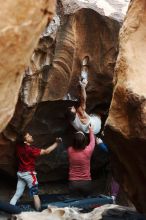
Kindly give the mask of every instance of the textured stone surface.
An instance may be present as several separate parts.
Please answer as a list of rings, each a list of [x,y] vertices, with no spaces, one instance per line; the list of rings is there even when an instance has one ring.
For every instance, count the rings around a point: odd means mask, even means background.
[[[31,60],[31,64],[26,71],[21,92],[21,98],[27,106],[33,106],[42,100],[42,101],[55,100],[61,99],[69,93],[74,97],[71,98],[78,98],[79,94],[78,95],[79,90],[77,85],[81,68],[81,63],[84,56],[88,54],[90,58],[89,77],[89,81],[88,94],[93,94],[88,96],[89,100],[94,98],[90,98],[94,93],[99,104],[109,105],[112,92],[112,85],[113,71],[118,50],[118,41],[119,23],[103,16],[101,16],[96,12],[90,9],[82,9],[74,14],[68,15],[64,15],[62,11],[60,12],[61,22],[58,17],[54,18],[52,27],[53,33],[48,26],[48,34],[41,38],[38,46],[34,52]],[[56,32],[59,26],[59,21],[61,24],[56,38]],[[94,22],[94,25],[89,25]]]
[[[68,106],[70,106],[74,103],[71,101],[58,101],[54,102],[48,102],[40,103],[34,115],[32,109],[24,108],[20,112],[22,103],[19,103],[19,106],[17,106],[18,112],[16,111],[11,123],[3,133],[3,134],[0,138],[0,147],[6,149],[0,155],[0,169],[4,171],[12,176],[15,176],[16,169],[15,148],[15,143],[14,141],[17,135],[16,131],[20,131],[24,129],[27,117],[30,118],[32,114],[33,117],[29,124],[25,129],[33,134],[34,140],[34,144],[38,147],[44,147],[48,146],[53,143],[56,137],[61,136],[63,139],[63,144],[48,156],[41,157],[37,159],[37,166],[38,176],[39,182],[54,181],[63,180],[67,180],[68,176],[68,161],[66,148],[73,143],[73,135],[75,131],[67,121],[65,117],[65,112]],[[91,165],[92,169],[92,174],[96,180],[101,168],[106,165],[108,161],[108,157],[97,148],[94,152]],[[98,156],[100,153],[100,157]],[[5,166],[2,165],[5,164]]]
[[[116,20],[121,21],[123,20],[125,15],[127,11],[127,10],[130,0],[101,0],[103,1],[99,0],[62,0],[62,3],[64,7],[64,11],[66,15],[67,14],[73,13],[78,10],[82,8],[89,8],[94,10],[102,15],[104,15],[112,18]]]
[[[113,164],[115,174],[123,188],[139,211],[146,213],[146,189],[145,185],[146,181],[146,174],[145,170],[146,164],[146,109],[146,65],[145,61],[146,53],[146,13],[145,15],[146,5],[144,0],[133,0],[120,33],[120,49],[115,71],[115,86],[109,116],[106,125],[106,136],[107,142],[110,146],[113,153]]]
[[[51,219],[58,220],[75,220],[73,219],[80,220],[89,220],[87,219],[94,220],[115,220],[113,219],[120,220],[125,220],[123,219],[130,220],[132,219],[137,220],[142,220],[146,219],[141,215],[134,211],[134,210],[127,207],[114,205],[113,204],[111,205],[104,205],[100,207],[96,208],[92,211],[88,213],[81,213],[79,209],[72,207],[68,207],[62,208],[50,206],[45,210],[40,213],[36,212],[24,212],[18,215],[13,215],[11,218],[11,220],[15,220],[13,219],[20,220],[29,220],[36,219],[49,220],[53,220]]]
[[[31,64],[26,72],[21,89],[21,98],[17,104],[15,114],[9,125],[3,133],[6,138],[12,141],[16,139],[16,133],[27,129],[26,126],[30,121],[29,127],[35,139],[35,143],[38,147],[47,145],[52,143],[56,136],[62,136],[64,140],[64,144],[61,149],[57,150],[47,157],[39,159],[37,168],[40,181],[67,179],[68,164],[67,157],[65,150],[66,146],[71,143],[73,131],[69,125],[65,117],[65,113],[68,105],[71,105],[71,101],[46,102],[52,100],[63,98],[68,92],[72,98],[79,98],[79,91],[78,82],[81,69],[81,64],[82,58],[86,55],[90,56],[89,73],[89,84],[87,88],[87,108],[88,112],[97,113],[102,113],[108,110],[112,93],[112,86],[113,72],[118,49],[118,39],[119,23],[110,19],[103,17],[96,12],[90,9],[83,9],[72,15],[66,15],[61,17],[61,25],[56,38],[55,37],[58,24],[56,20],[56,27],[54,32],[48,35],[46,33],[44,37],[40,39],[38,47],[35,49],[34,54],[31,60]],[[97,161],[98,149],[95,153],[93,165],[93,172],[96,177],[95,171],[105,164],[107,161],[102,154]],[[38,105],[39,100],[47,101]],[[14,173],[15,168],[13,165],[11,173]],[[9,160],[7,160],[8,169],[9,171]],[[12,148],[12,155],[14,154]],[[7,153],[6,158],[8,159]],[[43,90],[45,91],[43,95]]]
[[[81,69],[81,63],[84,56],[88,55],[90,60],[89,63],[89,85],[87,89],[88,99],[92,96],[96,96],[97,103],[103,104],[103,95],[104,97],[104,103],[108,104],[111,97],[112,89],[112,85],[113,71],[115,63],[118,50],[118,36],[119,26],[118,22],[112,20],[99,15],[99,14],[94,11],[90,9],[82,9],[78,11],[73,15],[68,15],[64,16],[63,23],[59,32],[57,36],[56,43],[54,58],[47,77],[42,79],[45,85],[44,94],[43,93],[42,101],[54,100],[64,98],[62,97],[68,93],[70,93],[72,97],[78,98],[79,94],[78,82]],[[94,24],[91,26],[90,24]]]
[[[64,0],[61,10],[61,25],[58,32],[58,25],[54,32],[50,32],[43,40],[41,39],[32,59],[21,89],[21,99],[17,104],[15,114],[11,122],[0,138],[1,153],[0,158],[0,169],[6,171],[10,175],[14,175],[16,170],[15,155],[15,149],[11,142],[16,139],[16,131],[23,131],[30,120],[29,128],[34,136],[37,147],[44,146],[53,142],[54,138],[61,135],[64,139],[64,145],[49,156],[43,159],[37,160],[37,168],[39,177],[42,181],[63,179],[67,178],[67,161],[65,148],[72,139],[71,133],[73,132],[65,120],[64,112],[70,101],[51,102],[41,103],[37,106],[40,100],[44,101],[61,99],[69,93],[72,98],[78,98],[78,91],[77,84],[81,68],[81,61],[84,56],[88,55],[90,59],[89,72],[89,83],[87,89],[87,108],[89,112],[107,111],[111,100],[112,88],[113,71],[116,59],[119,24],[116,21],[100,15],[104,14],[119,20],[123,19],[122,10],[123,2],[106,0],[107,9],[102,11],[102,3],[98,1],[70,1]],[[114,174],[116,178],[120,183],[122,187],[139,211],[146,213],[146,205],[145,201],[146,193],[146,189],[145,185],[146,179],[145,169],[146,165],[145,159],[146,155],[145,147],[146,143],[146,121],[145,117],[146,109],[145,105],[146,87],[145,81],[146,73],[145,59],[146,55],[145,40],[146,42],[146,5],[144,0],[133,0],[120,33],[120,51],[117,62],[114,79],[115,87],[109,115],[106,125],[105,135],[112,152],[111,156],[112,160]],[[41,3],[45,8],[44,1],[35,1],[36,11],[30,11],[27,9],[29,19],[37,11],[37,22],[32,24],[31,29],[25,32],[25,28],[29,25],[27,18],[20,28],[24,34],[22,38],[19,35],[18,21],[13,20],[13,8],[16,4],[11,5],[9,0],[11,8],[11,12],[6,20],[1,13],[0,17],[2,21],[5,19],[5,23],[1,23],[2,32],[0,36],[1,47],[0,51],[7,51],[11,57],[9,60],[7,53],[1,56],[1,66],[2,68],[0,80],[2,91],[0,97],[2,103],[0,112],[1,116],[5,115],[6,118],[1,117],[1,123],[4,127],[10,119],[13,113],[19,90],[22,79],[21,72],[28,60],[35,44],[33,43],[45,22],[46,18],[42,19],[43,15],[39,16]],[[95,159],[94,164],[96,173],[100,163]],[[20,53],[20,49],[28,52],[28,56]],[[43,24],[37,29],[35,25],[40,23],[40,17]],[[118,2],[118,13],[113,9]],[[3,93],[4,90],[9,92],[9,96],[5,99],[7,93]],[[11,29],[14,29],[14,36],[11,37]],[[23,18],[23,13],[20,13],[21,17],[20,22]],[[30,1],[30,3],[25,3],[25,6],[30,4],[34,1]],[[105,14],[110,6],[109,14]],[[7,27],[6,22],[12,24]],[[14,59],[17,54],[19,59]],[[21,44],[26,40],[27,44]],[[7,68],[5,72],[5,67],[8,62]],[[8,1],[2,4],[7,5]],[[3,10],[4,14],[8,11]],[[12,44],[9,39],[13,40]],[[83,5],[86,9],[82,9]]]
[[[1,171],[2,169],[5,173],[11,175],[9,176],[13,176],[15,175],[16,165],[15,151],[15,147],[13,146],[11,141],[7,139],[1,134],[0,137],[0,163]]]
[[[49,71],[49,67],[51,64],[53,59],[55,47],[56,39],[56,34],[58,30],[58,28],[60,24],[60,19],[58,15],[54,16],[52,20],[47,26],[44,32],[42,33],[37,46],[32,56],[30,61],[30,65],[28,67],[25,71],[25,74],[23,82],[21,88],[21,100],[29,107],[35,106],[38,102],[40,102],[42,94],[43,94],[43,85],[42,80],[43,76],[42,73],[42,69],[44,69],[44,78],[46,70]]]
[[[1,56],[0,63],[1,68],[0,73],[0,103],[1,107],[0,112],[0,131],[2,131],[8,123],[13,115],[18,97],[19,91],[23,77],[22,73],[28,63],[34,49],[37,44],[38,38],[43,29],[47,22],[47,20],[51,18],[55,10],[55,0],[48,0],[46,1],[42,0],[34,1],[36,0],[24,1],[22,0],[16,1],[7,0],[9,1],[1,1],[0,25],[0,52]]]

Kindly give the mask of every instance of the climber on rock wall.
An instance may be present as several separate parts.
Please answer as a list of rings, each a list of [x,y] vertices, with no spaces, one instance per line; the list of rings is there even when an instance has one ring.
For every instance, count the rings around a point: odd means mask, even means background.
[[[40,197],[39,199],[38,192],[38,183],[35,170],[35,161],[37,157],[41,155],[45,155],[51,153],[54,149],[58,147],[62,140],[61,138],[56,138],[56,142],[55,142],[50,146],[45,149],[41,149],[37,148],[32,145],[33,141],[33,137],[28,133],[27,133],[23,136],[25,137],[20,137],[16,146],[16,151],[18,159],[18,170],[17,175],[18,179],[16,191],[13,197],[10,202],[10,204],[15,205],[20,197],[22,196],[26,185],[28,186],[29,190],[30,196],[32,196],[34,200],[34,205],[36,209],[36,210],[40,210],[41,206]]]
[[[87,114],[86,109],[86,87],[88,83],[87,77],[88,79],[88,74],[87,70],[88,62],[89,58],[86,56],[83,60],[82,66],[83,65],[81,73],[81,78],[79,82],[81,88],[80,101],[79,105],[76,109],[74,106],[70,107],[68,107],[67,114],[67,116],[69,120],[72,125],[77,131],[81,131],[85,133],[87,133],[89,132],[88,128],[90,123],[93,128],[94,135],[100,132],[101,126],[101,118],[99,115],[93,114]]]

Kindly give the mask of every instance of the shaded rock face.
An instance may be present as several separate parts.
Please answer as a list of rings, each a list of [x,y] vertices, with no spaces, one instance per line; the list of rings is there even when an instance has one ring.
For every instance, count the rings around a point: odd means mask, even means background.
[[[118,41],[119,23],[111,19],[106,18],[100,15],[96,12],[90,9],[83,9],[71,15],[62,15],[59,29],[57,35],[52,33],[48,36],[41,38],[38,46],[35,50],[29,67],[26,71],[21,90],[20,98],[18,102],[14,116],[10,123],[3,133],[4,137],[12,141],[16,139],[16,133],[28,130],[31,131],[35,141],[35,145],[39,147],[51,144],[57,136],[62,136],[64,141],[62,146],[47,157],[41,157],[37,162],[37,166],[39,181],[66,179],[68,171],[68,164],[66,151],[66,147],[73,142],[73,130],[66,120],[65,115],[67,107],[75,103],[75,101],[67,100],[53,101],[51,100],[64,99],[68,92],[72,100],[79,98],[79,91],[78,82],[81,69],[81,63],[84,56],[88,55],[90,59],[89,68],[89,83],[87,89],[87,111],[90,113],[103,113],[108,111],[112,94],[112,86],[113,72],[118,49]],[[95,149],[95,154],[93,158],[92,171],[96,179],[96,171],[107,162],[107,158],[103,155],[97,158],[99,151]],[[14,173],[16,170],[14,161],[11,173]],[[57,21],[53,22],[57,25]],[[6,162],[9,166],[9,161]],[[104,122],[106,114],[103,119]]]
[[[110,146],[113,153],[113,164],[115,175],[126,193],[139,211],[146,213],[146,189],[145,185],[146,181],[146,175],[145,171],[146,163],[146,152],[145,148],[146,142],[146,115],[145,117],[146,109],[146,66],[145,62],[146,52],[146,46],[145,42],[146,36],[146,13],[145,15],[146,6],[145,1],[133,0],[129,8],[127,15],[120,33],[120,49],[115,71],[115,86],[109,116],[106,125],[105,133],[107,142]]]
[[[34,139],[34,145],[39,148],[48,146],[54,142],[55,138],[61,136],[63,139],[63,143],[53,152],[47,156],[43,156],[37,159],[36,164],[36,169],[38,174],[38,178],[40,182],[52,181],[67,180],[68,178],[68,166],[67,147],[73,144],[73,136],[75,131],[65,117],[65,113],[68,106],[71,106],[76,103],[72,101],[57,101],[53,102],[45,102],[39,104],[35,113],[32,119],[27,126],[25,130],[31,133]],[[11,122],[11,123],[3,133],[3,136],[0,138],[1,142],[1,148],[5,147],[5,151],[1,154],[0,169],[4,171],[11,176],[15,176],[17,165],[15,156],[15,142],[12,146],[12,142],[10,140],[14,140],[16,137],[16,131],[23,128],[21,126],[23,123],[23,118],[19,116],[22,114],[28,116],[29,112],[28,109],[23,109],[23,113],[19,111],[20,115],[16,112],[16,115]],[[100,169],[108,163],[108,157],[97,148],[96,148],[93,155],[91,164],[92,170],[92,176],[95,180],[100,171]],[[30,109],[31,115],[32,113]],[[17,119],[21,119],[20,121]]]
[[[81,70],[81,62],[85,55],[89,56],[89,85],[86,91],[93,94],[94,91],[96,97],[99,90],[100,92],[99,98],[103,100],[101,87],[101,83],[104,87],[104,97],[109,97],[104,101],[108,103],[110,98],[111,100],[113,71],[115,63],[117,53],[118,49],[118,36],[119,26],[118,22],[109,19],[101,16],[93,10],[89,9],[81,9],[73,15],[64,16],[64,21],[62,27],[59,32],[57,36],[56,43],[54,58],[47,77],[41,80],[46,84],[42,98],[42,101],[44,101],[60,99],[69,92],[72,96],[77,97],[79,91],[77,88],[79,77]],[[100,87],[98,90],[99,85],[100,83]]]
[[[94,112],[98,111],[98,105],[109,105],[111,99],[112,93],[112,89],[113,85],[112,82],[113,76],[113,72],[117,55],[118,49],[118,35],[119,27],[118,23],[114,21],[101,16],[93,10],[89,9],[83,9],[76,13],[75,19],[76,18],[75,28],[76,46],[74,54],[74,60],[71,87],[70,85],[71,95],[75,96],[76,91],[77,91],[76,87],[79,78],[81,66],[81,62],[84,56],[89,56],[89,78],[88,76],[89,84],[87,90],[88,97],[87,104],[89,110]],[[113,30],[115,30],[116,34],[113,34]]]
[[[83,9],[72,15],[67,15],[62,18],[61,26],[57,34],[56,43],[55,47],[55,40],[49,36],[48,39],[44,39],[45,44],[50,45],[47,49],[47,56],[48,64],[44,58],[44,48],[39,43],[39,49],[35,50],[36,59],[33,60],[33,66],[30,66],[32,73],[29,72],[25,79],[27,86],[24,85],[22,89],[27,92],[22,92],[23,97],[23,102],[30,106],[32,106],[39,101],[44,101],[62,99],[69,92],[73,98],[78,98],[79,94],[79,89],[77,86],[81,70],[81,63],[84,56],[88,55],[90,60],[89,63],[89,85],[87,89],[88,94],[94,93],[98,101],[98,104],[109,104],[111,99],[112,87],[113,71],[118,50],[118,36],[119,26],[118,22],[112,20],[101,16],[91,9]],[[52,61],[52,55],[54,52],[54,57]],[[29,99],[30,95],[34,100]],[[88,95],[88,99],[90,99],[90,95]],[[95,25],[90,26],[91,23]],[[50,40],[51,44],[48,44]]]
[[[8,174],[9,176],[13,176],[15,175],[16,165],[15,148],[10,140],[6,139],[1,133],[0,138],[0,165],[1,169],[3,172],[4,173]],[[2,179],[2,174],[1,177]]]
[[[1,57],[0,64],[1,68],[0,75],[0,103],[1,107],[0,112],[0,132],[4,129],[12,117],[14,112],[17,101],[20,88],[23,76],[22,72],[28,64],[29,60],[36,45],[41,32],[46,24],[48,19],[50,20],[55,10],[55,0],[46,0],[48,1],[40,0],[39,1],[31,0],[26,2],[21,0],[15,1],[7,0],[9,1],[2,1],[1,3],[0,24],[0,51]]]
[[[41,99],[44,89],[44,85],[46,85],[42,82],[42,78],[46,79],[46,72],[48,73],[51,64],[53,60],[54,53],[56,40],[56,33],[60,24],[60,19],[58,15],[54,16],[52,20],[47,26],[45,30],[42,34],[40,38],[36,49],[35,49],[33,54],[31,58],[29,67],[25,70],[25,74],[23,82],[21,88],[21,98],[25,104],[29,107],[35,106]]]

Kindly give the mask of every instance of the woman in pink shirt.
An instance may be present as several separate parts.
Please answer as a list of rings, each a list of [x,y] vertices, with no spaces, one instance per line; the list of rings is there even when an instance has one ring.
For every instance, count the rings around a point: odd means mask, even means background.
[[[74,140],[74,145],[69,147],[68,149],[69,165],[69,186],[71,193],[86,196],[91,194],[92,186],[91,176],[90,169],[90,162],[91,158],[95,145],[95,140],[92,127],[90,125],[89,128],[89,134],[90,140],[88,146],[86,143],[86,138],[83,132],[81,131],[76,132]]]

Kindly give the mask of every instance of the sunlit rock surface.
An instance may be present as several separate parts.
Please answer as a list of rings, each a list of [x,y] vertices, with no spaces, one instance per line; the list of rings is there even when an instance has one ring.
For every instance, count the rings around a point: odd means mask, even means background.
[[[1,107],[0,112],[0,131],[2,131],[8,123],[13,115],[17,101],[20,88],[23,77],[23,72],[28,64],[33,51],[37,44],[40,35],[43,29],[47,22],[51,18],[54,13],[55,9],[55,0],[49,0],[45,1],[43,0],[35,1],[36,0],[25,1],[21,0],[17,1],[13,1],[10,0],[1,2],[0,25],[0,52],[1,56],[0,63],[1,68],[0,73],[0,103]]]
[[[146,213],[146,174],[145,170],[146,164],[146,92],[146,61],[145,63],[146,53],[146,4],[144,0],[133,0],[120,33],[120,49],[116,65],[114,81],[115,81],[115,86],[109,116],[106,125],[106,138],[107,142],[110,146],[113,153],[113,157],[112,159],[115,175],[125,191],[136,207],[140,211]]]
[[[90,8],[96,11],[102,15],[104,15],[112,18],[119,21],[123,21],[125,15],[127,11],[127,10],[130,0],[62,0],[62,4],[63,4],[65,11],[64,9],[65,14],[68,14],[73,13],[78,10],[82,8]]]
[[[127,207],[115,205],[103,205],[103,206],[96,208],[91,212],[87,213],[81,213],[79,209],[73,207],[69,207],[61,208],[50,206],[45,210],[40,213],[41,212],[25,212],[18,215],[15,215],[11,217],[11,220],[34,220],[32,219],[39,220],[87,220],[115,220],[113,219],[120,220],[125,220],[123,219],[130,220],[132,219],[137,220],[142,220],[146,219],[141,215],[134,211],[134,210]]]

